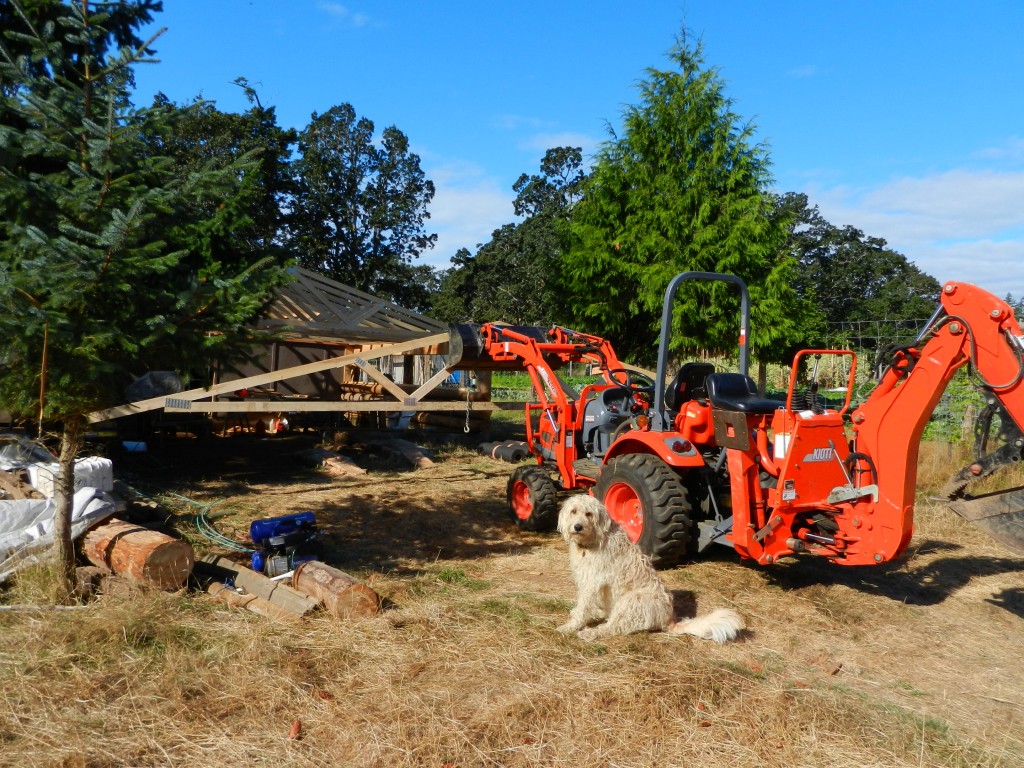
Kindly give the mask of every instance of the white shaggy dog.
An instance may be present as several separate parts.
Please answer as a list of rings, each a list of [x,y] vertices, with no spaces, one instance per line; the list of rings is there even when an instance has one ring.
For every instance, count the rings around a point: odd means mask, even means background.
[[[560,508],[558,529],[568,544],[571,570],[577,589],[577,601],[566,623],[558,629],[563,633],[577,632],[582,639],[592,640],[645,631],[667,631],[677,634],[688,634],[722,643],[735,638],[744,625],[741,615],[730,609],[718,609],[704,616],[680,622],[675,622],[672,598],[648,559],[609,516],[604,505],[591,495],[571,496]]]

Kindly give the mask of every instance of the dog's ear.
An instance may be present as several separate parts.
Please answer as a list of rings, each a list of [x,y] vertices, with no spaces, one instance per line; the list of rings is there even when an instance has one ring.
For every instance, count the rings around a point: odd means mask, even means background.
[[[568,521],[573,511],[573,506],[575,497],[570,497],[564,501],[560,508],[557,524],[557,532],[565,536],[568,526]]]
[[[604,504],[599,501],[596,506],[596,510],[598,525],[605,534],[610,534],[616,526],[616,524],[610,516]]]

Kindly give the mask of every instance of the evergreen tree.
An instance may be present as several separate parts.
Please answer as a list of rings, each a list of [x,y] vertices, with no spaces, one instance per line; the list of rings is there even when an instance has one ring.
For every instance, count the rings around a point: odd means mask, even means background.
[[[750,286],[753,310],[751,345],[753,355],[773,360],[792,345],[799,333],[790,283],[795,265],[781,250],[787,227],[774,214],[767,188],[771,180],[766,147],[752,143],[753,126],[740,122],[716,70],[704,68],[702,45],[690,46],[684,34],[671,51],[672,70],[649,69],[640,86],[639,103],[626,109],[620,134],[614,132],[598,151],[594,170],[582,186],[582,198],[573,211],[570,249],[564,260],[563,287],[572,324],[612,339],[621,355],[646,363],[654,360],[664,291],[673,276],[682,271],[722,272],[741,276]],[[723,283],[684,284],[674,308],[673,349],[679,354],[703,349],[730,350],[736,349],[738,302],[733,289]]]
[[[61,426],[55,525],[56,553],[68,586],[74,577],[70,527],[74,459],[80,449],[89,412],[121,402],[123,388],[131,379],[156,365],[184,372],[242,352],[249,341],[245,324],[263,305],[282,273],[265,262],[222,264],[217,244],[229,238],[236,216],[240,183],[250,167],[247,163],[205,164],[179,177],[174,157],[164,154],[156,137],[171,135],[183,112],[167,104],[136,110],[130,104],[131,67],[153,41],[114,52],[122,37],[110,34],[105,24],[125,7],[156,8],[154,3],[33,3],[31,12],[10,0],[15,20],[0,37],[0,149],[0,336],[5,342],[0,378],[0,408]],[[133,31],[146,19],[142,13],[127,25]]]

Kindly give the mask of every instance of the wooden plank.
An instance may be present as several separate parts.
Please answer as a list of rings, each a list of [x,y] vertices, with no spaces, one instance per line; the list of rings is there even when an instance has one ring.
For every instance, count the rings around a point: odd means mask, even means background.
[[[400,402],[406,399],[407,393],[376,368],[363,359],[358,359],[354,362],[357,366],[378,383],[394,397]]]
[[[442,401],[422,401],[410,404],[388,400],[354,401],[298,401],[244,400],[240,401],[183,401],[179,404],[168,405],[164,410],[169,413],[193,412],[198,413],[245,413],[249,414],[270,413],[330,412],[371,412],[442,411],[466,412],[465,402]],[[523,402],[502,403],[473,402],[471,411],[478,412],[501,410],[523,410]]]
[[[437,386],[451,375],[451,371],[448,367],[444,367],[433,375],[429,380],[425,382],[417,389],[408,396],[408,399],[413,401],[418,402],[427,394],[434,390]]]
[[[169,396],[162,396],[139,401],[91,413],[88,420],[92,423],[165,407],[166,401],[190,401],[232,392],[245,388],[253,388],[285,379],[297,377],[354,364],[357,359],[369,360],[387,355],[407,352],[448,341],[448,333],[440,333],[413,340],[381,347],[372,351],[338,357],[286,369],[229,381],[206,388],[199,388]]]

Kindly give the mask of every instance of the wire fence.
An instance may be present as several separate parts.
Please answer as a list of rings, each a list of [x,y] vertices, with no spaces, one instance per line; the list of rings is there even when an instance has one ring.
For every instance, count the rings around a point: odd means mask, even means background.
[[[894,345],[914,343],[928,320],[894,320],[878,319],[829,324],[826,348],[833,350],[847,349],[855,352],[857,363],[852,408],[865,401],[877,384],[878,353]],[[973,442],[975,420],[985,404],[985,398],[977,389],[966,365],[954,377],[935,407],[924,432],[924,439],[952,443]],[[824,355],[815,361],[806,358],[803,367],[808,369],[801,372],[805,384],[810,378],[810,366],[817,365],[814,374],[821,394],[830,405],[838,407],[843,401],[849,376],[850,356]],[[533,400],[533,394],[528,375],[524,373],[495,373],[492,397],[497,400]],[[790,366],[769,365],[766,372],[766,386],[769,396],[784,398],[789,387]],[[735,360],[709,359],[720,370],[735,370]]]
[[[896,320],[876,319],[829,324],[829,345],[834,348],[844,348],[856,351],[858,358],[855,399],[859,402],[866,398],[877,383],[876,370],[878,353],[894,345],[907,344],[915,342],[928,320]],[[967,365],[957,372],[934,409],[925,430],[923,438],[950,443],[968,442],[974,440],[974,426],[977,415],[985,405],[985,398],[975,385]]]

